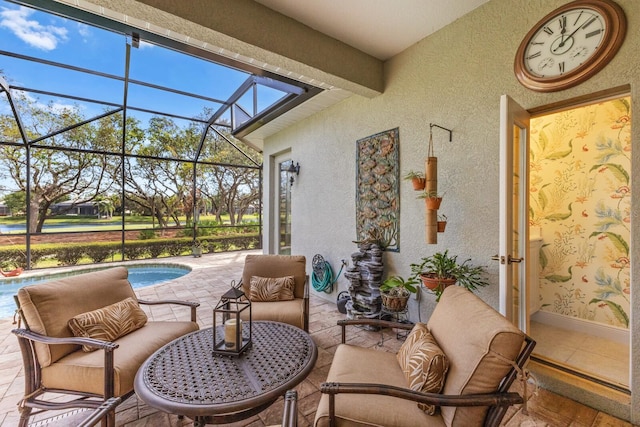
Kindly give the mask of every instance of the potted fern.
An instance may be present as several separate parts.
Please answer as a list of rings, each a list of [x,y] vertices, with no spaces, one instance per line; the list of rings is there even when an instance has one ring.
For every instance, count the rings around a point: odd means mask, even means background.
[[[415,281],[419,278],[426,287],[436,294],[438,301],[441,294],[446,287],[456,284],[465,288],[471,291],[475,291],[479,287],[483,287],[490,284],[485,280],[486,270],[485,266],[477,266],[470,263],[471,259],[466,259],[463,263],[458,262],[458,255],[449,255],[448,250],[443,252],[437,252],[430,256],[421,258],[420,263],[411,264],[411,270],[413,274],[410,279]]]
[[[383,306],[389,311],[396,312],[404,311],[411,293],[416,293],[417,289],[414,285],[420,282],[414,278],[410,278],[407,280],[400,276],[394,276],[387,279],[381,284],[380,288]]]

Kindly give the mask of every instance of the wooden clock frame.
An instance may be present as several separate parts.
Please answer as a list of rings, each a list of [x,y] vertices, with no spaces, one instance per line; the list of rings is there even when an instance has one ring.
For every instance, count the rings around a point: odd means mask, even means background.
[[[554,10],[539,21],[526,35],[520,45],[515,56],[514,71],[517,78],[525,87],[538,92],[552,92],[566,89],[582,83],[603,69],[616,54],[623,42],[626,34],[627,22],[624,12],[620,6],[611,0],[576,0]],[[525,64],[525,52],[534,35],[552,19],[568,11],[580,8],[591,9],[603,16],[606,32],[600,47],[580,66],[562,75],[547,78],[536,76],[529,72]]]

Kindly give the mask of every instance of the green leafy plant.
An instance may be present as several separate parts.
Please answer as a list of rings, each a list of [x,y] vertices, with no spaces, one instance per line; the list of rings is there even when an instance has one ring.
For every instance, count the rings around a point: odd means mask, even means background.
[[[412,285],[420,283],[416,278],[410,278],[407,280],[400,276],[392,276],[383,282],[380,287],[380,291],[386,293],[390,296],[398,296],[402,297],[407,296],[411,293],[417,293],[417,288]]]
[[[419,179],[423,179],[426,177],[425,176],[423,172],[417,172],[413,170],[410,170],[405,174],[404,179],[407,180]]]
[[[428,199],[435,199],[439,198],[441,199],[444,195],[444,193],[439,193],[435,191],[427,191],[425,190],[418,195],[417,198]]]
[[[438,300],[445,287],[454,284],[461,286],[471,291],[475,291],[480,287],[488,286],[490,283],[485,280],[486,272],[486,267],[482,266],[477,266],[470,263],[471,259],[467,259],[463,262],[458,262],[458,255],[449,255],[448,250],[442,252],[437,252],[430,256],[421,258],[420,263],[414,263],[410,265],[413,274],[409,280],[416,280],[421,279],[424,285],[433,291],[436,295]]]

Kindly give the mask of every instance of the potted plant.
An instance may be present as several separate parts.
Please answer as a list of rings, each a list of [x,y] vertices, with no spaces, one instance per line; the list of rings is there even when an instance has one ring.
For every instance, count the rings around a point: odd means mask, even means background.
[[[447,216],[443,214],[438,214],[437,217],[438,217],[437,226],[437,232],[444,232],[446,227],[447,221]]]
[[[406,280],[400,276],[394,276],[387,279],[381,284],[380,288],[383,306],[388,310],[394,312],[399,312],[405,309],[411,293],[417,293],[417,288],[412,285],[420,283],[419,281],[413,277]]]
[[[420,263],[411,264],[411,268],[413,275],[411,279],[415,280],[419,278],[426,287],[436,294],[438,301],[443,290],[448,286],[455,284],[464,287],[470,291],[474,291],[479,287],[483,287],[490,284],[484,278],[486,271],[486,267],[472,265],[469,258],[462,263],[458,262],[458,255],[450,256],[447,249],[443,252],[438,252],[428,257],[423,257]]]
[[[424,191],[417,197],[425,199],[426,208],[430,210],[435,210],[439,209],[442,200],[443,194],[439,194],[434,191]]]
[[[424,173],[411,170],[405,175],[404,179],[412,181],[413,189],[419,191],[424,190],[426,181]]]
[[[194,240],[192,247],[192,253],[194,257],[201,257],[202,255],[203,248],[202,247],[202,243],[198,240]]]

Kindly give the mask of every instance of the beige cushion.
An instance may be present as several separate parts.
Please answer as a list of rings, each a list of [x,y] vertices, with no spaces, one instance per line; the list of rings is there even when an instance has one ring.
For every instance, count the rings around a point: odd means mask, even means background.
[[[78,315],[69,320],[69,326],[75,336],[88,338],[92,338],[104,341],[113,341],[122,336],[141,328],[147,321],[147,317],[145,313],[139,306],[136,300],[130,297],[124,300],[93,311]],[[82,349],[86,352],[97,350],[96,347],[84,345]]]
[[[445,425],[439,415],[429,416],[417,406],[415,402],[388,396],[361,394],[337,394],[335,401],[338,426],[414,427],[419,426],[432,426],[441,427]],[[395,353],[349,345],[341,344],[336,350],[326,382],[365,383],[377,383],[406,388],[406,380],[397,362]],[[314,425],[318,427],[327,427],[329,423],[328,394],[323,394],[319,402]]]
[[[502,379],[513,365],[508,361],[514,361],[521,349],[524,341],[524,334],[504,317],[474,294],[459,286],[450,286],[445,289],[428,322],[428,328],[448,358],[450,365],[442,394],[461,395],[492,392],[496,391]],[[488,407],[443,407],[441,412],[447,426],[482,426]]]
[[[294,299],[294,290],[295,284],[293,276],[288,276],[276,278],[255,276],[252,276],[250,282],[250,300],[263,302],[284,301]]]
[[[288,301],[264,302],[252,302],[251,307],[251,316],[252,320],[268,320],[285,323],[304,329],[304,299],[296,299]],[[248,310],[244,310],[241,314],[242,320],[248,320],[249,316]]]
[[[295,285],[294,294],[295,298],[304,298],[305,294],[306,268],[306,257],[299,255],[292,255],[294,256],[282,255],[250,254],[246,256],[242,277],[243,289],[246,295],[250,295],[250,284],[252,276],[268,277],[277,278],[291,275],[294,277]]]
[[[95,310],[123,300],[129,297],[136,299],[135,294],[128,280],[128,270],[124,267],[117,267],[63,278],[53,281],[31,285],[19,289],[17,296],[25,319],[30,329],[34,332],[51,337],[72,337],[73,334],[68,325],[68,321],[73,317],[79,314]],[[62,357],[79,349],[77,345],[50,345],[39,343],[34,343],[38,359],[42,367],[48,366]]]
[[[407,381],[409,388],[416,391],[428,393],[440,393],[444,385],[446,375],[449,365],[446,357],[429,331],[426,325],[422,323],[417,323],[401,347],[397,355],[397,359],[401,369]],[[434,415],[436,411],[436,406],[422,403],[418,403],[418,407],[430,415]]]
[[[114,390],[115,396],[121,396],[133,390],[133,383],[136,372],[144,361],[154,352],[167,343],[188,333],[198,330],[198,323],[187,321],[149,321],[141,328],[119,338],[115,342],[120,345],[114,352]],[[42,369],[42,383],[44,387],[74,390],[102,395],[104,391],[104,352],[100,351],[86,353],[81,351],[76,351],[47,367]]]

